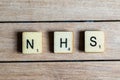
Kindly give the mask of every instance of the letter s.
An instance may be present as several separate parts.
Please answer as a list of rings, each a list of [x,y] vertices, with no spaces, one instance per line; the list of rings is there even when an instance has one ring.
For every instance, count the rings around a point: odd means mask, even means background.
[[[95,47],[97,45],[96,38],[97,37],[93,36],[90,38],[90,41],[93,42],[89,44],[93,47]]]

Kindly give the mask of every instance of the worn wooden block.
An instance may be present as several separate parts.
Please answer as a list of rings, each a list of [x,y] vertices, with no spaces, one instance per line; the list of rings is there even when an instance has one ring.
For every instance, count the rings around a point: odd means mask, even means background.
[[[29,54],[38,53],[42,53],[42,32],[23,32],[22,37],[22,52],[25,54]]]
[[[57,53],[72,53],[73,51],[73,32],[54,32],[54,52]]]
[[[85,52],[104,52],[104,32],[102,31],[86,31],[85,34]]]

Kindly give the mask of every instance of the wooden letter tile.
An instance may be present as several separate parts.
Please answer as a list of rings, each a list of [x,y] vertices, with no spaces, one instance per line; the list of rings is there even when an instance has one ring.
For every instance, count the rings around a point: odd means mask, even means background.
[[[22,50],[23,54],[31,54],[38,53],[42,53],[42,32],[23,32],[22,37]]]
[[[57,53],[72,53],[73,51],[73,32],[54,32],[54,52]]]
[[[104,52],[104,32],[102,31],[86,31],[85,34],[85,52]]]

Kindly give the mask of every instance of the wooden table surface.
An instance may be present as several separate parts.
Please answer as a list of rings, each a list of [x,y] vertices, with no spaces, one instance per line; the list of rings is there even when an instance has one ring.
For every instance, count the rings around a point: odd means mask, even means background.
[[[119,80],[120,78],[120,68],[119,70],[120,64],[120,1],[118,0],[0,0],[0,80]],[[25,55],[21,53],[21,33],[25,31],[39,31],[43,32],[43,53],[39,54]],[[74,53],[72,54],[54,54],[53,51],[53,32],[55,31],[73,31],[74,33]],[[105,32],[105,48],[106,48],[104,53],[85,53],[83,49],[84,49],[84,31],[86,31],[87,30],[101,30]]]

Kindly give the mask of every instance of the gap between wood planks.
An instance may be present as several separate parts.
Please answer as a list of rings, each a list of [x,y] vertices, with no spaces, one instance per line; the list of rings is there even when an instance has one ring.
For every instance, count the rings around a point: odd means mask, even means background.
[[[0,21],[0,23],[73,23],[86,22],[120,22],[120,20],[45,20],[43,21]]]
[[[46,63],[50,62],[48,63],[59,62],[116,62],[120,61],[120,59],[110,59],[106,60],[36,60],[32,61],[34,60],[22,61],[0,61],[0,63]]]

